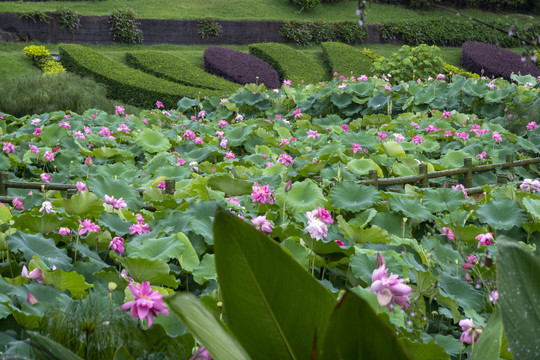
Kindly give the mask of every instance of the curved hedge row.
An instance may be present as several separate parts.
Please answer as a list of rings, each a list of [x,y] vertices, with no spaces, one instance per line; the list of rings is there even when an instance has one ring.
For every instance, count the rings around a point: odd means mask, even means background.
[[[491,77],[502,77],[509,81],[512,73],[524,75],[530,74],[536,77],[540,75],[540,70],[532,63],[528,64],[521,61],[521,56],[513,52],[499,48],[492,44],[473,42],[467,42],[462,45],[462,63],[465,69],[477,73],[483,73],[484,76]]]
[[[207,73],[202,69],[195,66],[181,58],[165,52],[146,50],[130,53],[126,53],[125,60],[128,65],[152,75],[185,85],[198,87],[225,92],[232,94],[240,87],[238,84],[231,82],[212,74]]]
[[[291,80],[294,85],[298,85],[302,80],[307,83],[317,83],[321,81],[325,78],[325,70],[314,60],[302,53],[285,44],[271,43],[257,43],[249,46],[249,53],[270,64],[277,72],[281,80]]]
[[[215,47],[208,47],[204,53],[204,62],[205,70],[211,73],[240,84],[246,84],[253,83],[264,84],[268,88],[278,88],[280,84],[277,72],[269,64],[254,56],[246,53],[227,48]]]
[[[340,75],[348,76],[352,75],[359,76],[364,74],[370,76],[374,74],[371,70],[373,62],[363,51],[346,44],[335,42],[325,42],[321,44],[323,59],[331,75],[336,72]]]
[[[85,46],[74,44],[61,44],[59,48],[61,60],[66,69],[83,76],[91,76],[106,86],[110,97],[143,107],[152,108],[157,100],[162,101],[166,107],[175,107],[178,100],[184,97],[197,98],[203,95],[221,95],[220,91],[206,89],[182,85],[161,79],[136,69],[131,68]]]

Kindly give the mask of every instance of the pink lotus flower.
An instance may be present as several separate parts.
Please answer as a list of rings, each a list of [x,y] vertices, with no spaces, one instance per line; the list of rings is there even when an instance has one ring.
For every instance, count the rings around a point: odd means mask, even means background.
[[[50,182],[51,178],[51,176],[46,173],[42,173],[41,175],[40,173],[40,177],[43,183],[47,183],[48,184]]]
[[[444,227],[442,229],[443,233],[440,235],[446,236],[450,240],[455,240],[455,236],[453,232],[450,228]]]
[[[123,106],[115,106],[115,114],[117,115],[124,114],[125,110]]]
[[[308,138],[314,139],[319,138],[320,138],[320,134],[317,131],[313,130],[308,130],[307,133],[308,134]]]
[[[268,233],[268,234],[272,233],[273,229],[273,226],[270,221],[267,220],[265,215],[261,216],[259,216],[254,218],[251,220],[257,230],[261,231],[264,233]]]
[[[40,268],[36,268],[33,270],[29,272],[26,266],[23,266],[23,268],[21,274],[22,277],[25,278],[32,280],[36,280],[39,284],[44,284],[43,278],[42,271]]]
[[[170,315],[163,302],[162,297],[157,290],[151,290],[149,282],[144,282],[141,284],[129,284],[129,288],[135,299],[126,303],[119,308],[122,310],[126,310],[130,308],[132,317],[138,317],[140,321],[146,318],[148,327],[152,326],[154,317],[157,317],[160,312],[166,315]]]
[[[112,205],[115,210],[119,210],[123,208],[127,208],[127,205],[123,199],[124,198],[115,199],[114,196],[109,196],[105,194],[104,197],[106,205],[107,204]]]
[[[387,306],[388,311],[392,311],[394,306],[394,302],[398,305],[406,308],[410,307],[410,301],[408,297],[412,290],[411,287],[405,284],[403,279],[398,279],[399,276],[392,273],[389,277],[387,274],[388,270],[385,266],[385,261],[379,253],[377,259],[379,267],[373,271],[372,278],[371,292],[377,292],[377,298],[380,306]]]
[[[3,142],[3,150],[6,154],[13,153],[15,152],[15,148],[13,144],[10,142]]]
[[[398,133],[393,133],[393,135],[395,139],[396,142],[399,143],[405,140],[405,138],[402,134]]]
[[[455,132],[455,134],[454,135],[461,139],[465,141],[469,139],[470,138],[469,133],[463,132]]]
[[[347,132],[349,129],[348,125],[342,125],[342,128],[344,132]]]
[[[141,234],[145,234],[150,232],[149,228],[149,224],[147,224],[141,221],[140,221],[136,224],[134,224],[129,228],[130,232],[131,230],[130,235],[134,235],[136,234],[140,235]]]
[[[228,143],[227,139],[222,139],[220,142],[220,148],[221,146],[224,150],[227,147]]]
[[[211,356],[208,351],[204,346],[199,347],[197,350],[192,356],[189,360],[212,360]]]
[[[421,137],[422,136],[414,136],[412,140],[412,143],[414,143],[418,145],[423,143],[423,141]]]
[[[524,191],[525,192],[533,193],[540,192],[540,180],[524,179],[521,185],[520,184],[520,189]]]
[[[478,242],[478,249],[481,245],[485,245],[488,246],[493,244],[494,242],[493,233],[489,232],[485,234],[481,234],[475,237],[475,238]]]
[[[58,231],[59,234],[63,236],[66,236],[71,234],[71,229],[64,227],[60,227]]]
[[[156,101],[156,105],[158,109],[161,108],[165,107],[164,106],[162,102],[160,101]]]
[[[436,132],[437,130],[437,129],[434,125],[430,124],[431,125],[428,125],[425,131],[428,132]]]
[[[470,270],[471,269],[478,263],[478,259],[477,258],[474,254],[470,254],[467,258],[467,262],[463,265],[462,264],[462,269],[466,270]]]
[[[26,302],[27,300],[28,305],[32,306],[38,303],[39,301],[35,298],[36,297],[29,292],[28,291],[27,298]]]
[[[358,152],[362,152],[363,150],[361,145],[355,143],[351,143],[352,149],[351,149],[355,155]]]
[[[37,118],[33,119],[32,118],[31,124],[35,126],[37,126],[41,121],[41,119]]]
[[[181,166],[186,164],[187,162],[181,158],[179,157],[177,157],[177,161],[176,166]]]
[[[225,120],[219,120],[218,125],[219,126],[223,129],[224,127],[228,125],[227,121]]]
[[[469,198],[469,197],[465,188],[462,184],[458,184],[451,187],[453,191],[454,190],[461,190],[463,192],[464,196],[466,199]]]
[[[290,145],[290,143],[289,139],[285,138],[282,138],[280,142],[279,146],[283,148],[287,145]]]
[[[216,131],[216,133],[215,133],[218,138],[223,138],[224,136],[224,132],[222,131]]]
[[[52,213],[56,213],[56,211],[52,210],[52,206],[51,202],[48,201],[44,201],[39,211],[44,213],[47,214]]]
[[[345,246],[344,242],[339,240],[335,240],[336,243],[341,247]]]
[[[165,190],[166,187],[165,182],[166,181],[160,181],[158,185],[156,185],[156,189],[157,188],[161,190]]]
[[[476,155],[477,158],[482,159],[486,159],[487,155],[485,151],[484,152],[480,152],[482,153]]]
[[[271,192],[269,184],[267,184],[263,186],[256,184],[251,187],[253,191],[251,195],[252,199],[252,202],[255,202],[260,205],[267,203],[272,204],[274,203],[274,198]]]
[[[118,256],[121,256],[121,254],[124,250],[124,239],[120,237],[114,237],[110,243],[109,244],[108,248],[112,248]]]
[[[501,135],[496,131],[494,131],[492,136],[494,140],[498,143],[502,142],[502,140],[503,140]]]
[[[283,80],[283,82],[282,86],[292,86],[292,81],[290,80]]]
[[[78,192],[81,192],[88,191],[88,189],[85,183],[78,181],[76,185]]]
[[[235,159],[235,157],[234,153],[231,151],[227,152],[226,153],[224,159],[224,160],[229,159]]]
[[[29,147],[32,153],[37,154],[39,153],[39,150],[37,146],[33,145],[30,144]]]
[[[411,126],[412,126],[417,129],[419,129],[419,125],[413,121],[411,121]]]
[[[526,127],[529,130],[534,130],[539,127],[538,126],[536,122],[535,121],[529,122]]]
[[[91,129],[89,127],[85,126],[83,128],[85,134],[88,135],[92,134],[93,133]]]
[[[197,137],[194,139],[192,140],[197,144],[202,144],[203,142],[203,141],[201,137]]]
[[[18,199],[20,198],[16,197],[12,200],[13,207],[14,205],[16,209],[20,210],[24,210],[24,208],[23,203]]]
[[[499,296],[498,292],[499,291],[496,290],[492,291],[489,297],[489,301],[493,303],[494,303],[498,300]]]
[[[300,109],[297,109],[293,111],[294,117],[295,119],[303,116],[303,114],[302,114]]]
[[[188,129],[189,130],[186,130],[183,136],[183,138],[189,139],[191,140],[195,139],[196,136],[194,132],[193,131]]]
[[[206,116],[206,112],[203,110],[201,110],[198,114],[198,118],[204,118]]]
[[[118,132],[122,132],[122,131],[127,134],[129,134],[131,130],[130,129],[125,123],[121,123],[118,128],[117,131]]]
[[[278,162],[286,166],[289,166],[293,164],[293,157],[285,153],[282,153],[278,158]]]
[[[322,240],[326,236],[328,231],[326,223],[322,221],[323,220],[313,213],[318,211],[316,210],[306,212],[306,216],[308,221],[308,226],[303,230],[308,232],[313,239],[318,240]]]
[[[63,127],[66,129],[71,129],[71,127],[69,123],[70,122],[65,121],[64,122],[60,122],[62,123],[58,126]]]
[[[334,221],[331,216],[328,210],[327,211],[324,207],[318,206],[318,208],[314,210],[311,211],[311,215],[315,218],[320,220],[326,224],[328,225],[333,224]]]
[[[47,151],[46,151],[43,156],[43,158],[47,161],[51,162],[55,160],[54,155],[54,153]]]
[[[392,91],[392,87],[391,87],[387,84],[385,84],[384,87],[386,90],[391,91]]]
[[[37,128],[33,133],[33,135],[35,135],[39,137],[41,136],[42,130],[41,128]]]
[[[73,134],[76,139],[83,141],[86,139],[85,135],[80,131],[74,131]]]
[[[384,132],[379,131],[378,130],[377,135],[379,139],[379,141],[383,141],[383,140],[387,139],[388,134]]]
[[[99,232],[100,228],[99,226],[93,223],[88,219],[84,219],[84,221],[78,220],[81,226],[78,233],[81,236],[88,233],[93,232]]]
[[[450,112],[445,110],[446,111],[443,111],[441,115],[441,119],[450,118],[452,117],[450,116],[452,116]]]
[[[222,98],[221,100],[220,98],[220,103],[218,104],[223,105],[225,103],[229,102],[228,99],[224,98]]]
[[[463,343],[472,344],[472,343],[477,341],[478,337],[480,336],[482,332],[482,328],[474,326],[473,320],[471,319],[462,319],[464,320],[460,320],[459,325],[462,328],[463,332],[459,340]]]

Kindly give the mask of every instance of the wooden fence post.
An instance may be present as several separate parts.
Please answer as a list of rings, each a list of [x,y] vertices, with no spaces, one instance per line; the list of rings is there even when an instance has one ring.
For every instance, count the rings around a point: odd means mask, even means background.
[[[506,162],[508,165],[508,169],[511,175],[510,179],[511,178],[512,180],[514,173],[514,168],[513,161],[514,163],[514,158],[513,154],[507,154],[506,157]]]
[[[175,180],[170,179],[166,179],[168,180],[165,180],[165,193],[168,194],[173,195],[175,191]]]
[[[7,189],[6,185],[5,185],[8,180],[8,172],[6,171],[1,171],[0,174],[0,196],[7,196]]]
[[[505,185],[507,182],[507,175],[503,173],[498,173],[497,176],[497,185]]]
[[[427,165],[423,163],[419,164],[419,171],[420,175],[423,175],[420,186],[422,188],[428,188],[429,186],[428,172]]]
[[[369,173],[369,179],[371,180],[371,184],[377,189],[378,189],[378,175],[377,170],[370,170]]]
[[[467,171],[465,174],[464,180],[464,184],[463,184],[465,188],[471,188],[472,186],[472,169],[473,167],[471,158],[465,158],[464,161],[464,167],[465,167]]]

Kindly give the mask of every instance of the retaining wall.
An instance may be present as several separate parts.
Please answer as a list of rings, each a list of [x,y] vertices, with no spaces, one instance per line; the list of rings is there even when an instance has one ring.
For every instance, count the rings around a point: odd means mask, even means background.
[[[247,44],[263,42],[273,42],[284,43],[288,40],[277,33],[284,22],[280,21],[240,21],[218,20],[223,30],[221,37],[203,40],[198,33],[197,20],[178,20],[140,19],[143,36],[143,44],[212,45],[241,44]],[[0,13],[0,29],[9,33],[14,34],[21,40],[36,41],[47,43],[90,43],[107,45],[114,44],[109,34],[108,17],[81,16],[80,23],[80,29],[73,34],[68,30],[60,28],[56,20],[56,14],[48,13],[50,17],[47,22],[35,22],[31,19],[20,18],[18,13]],[[364,43],[383,43],[376,25],[368,25],[368,36]],[[7,40],[8,36],[4,36]]]

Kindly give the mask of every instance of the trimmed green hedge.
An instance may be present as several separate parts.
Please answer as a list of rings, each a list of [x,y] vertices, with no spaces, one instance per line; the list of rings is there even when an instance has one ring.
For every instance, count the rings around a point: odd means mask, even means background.
[[[179,57],[165,52],[155,51],[139,51],[131,53],[126,53],[125,59],[127,65],[143,71],[152,75],[185,85],[199,87],[212,90],[218,90],[224,93],[232,94],[241,86],[212,74],[210,74]]]
[[[151,109],[159,99],[167,108],[176,107],[178,100],[184,97],[197,98],[204,95],[221,95],[221,91],[212,90],[182,85],[161,79],[136,69],[131,68],[85,46],[74,44],[61,44],[59,48],[61,60],[66,69],[83,76],[91,76],[106,87],[110,97],[138,106]]]
[[[303,79],[305,83],[317,83],[321,81],[325,78],[325,71],[315,60],[285,44],[273,43],[257,43],[249,46],[249,53],[270,64],[277,72],[281,80],[291,80],[294,85],[298,85]]]
[[[363,51],[346,44],[335,42],[325,42],[321,44],[323,59],[331,75],[336,72],[347,77],[351,76],[351,74],[357,77],[364,74],[368,76],[374,75],[371,69],[373,62]]]

